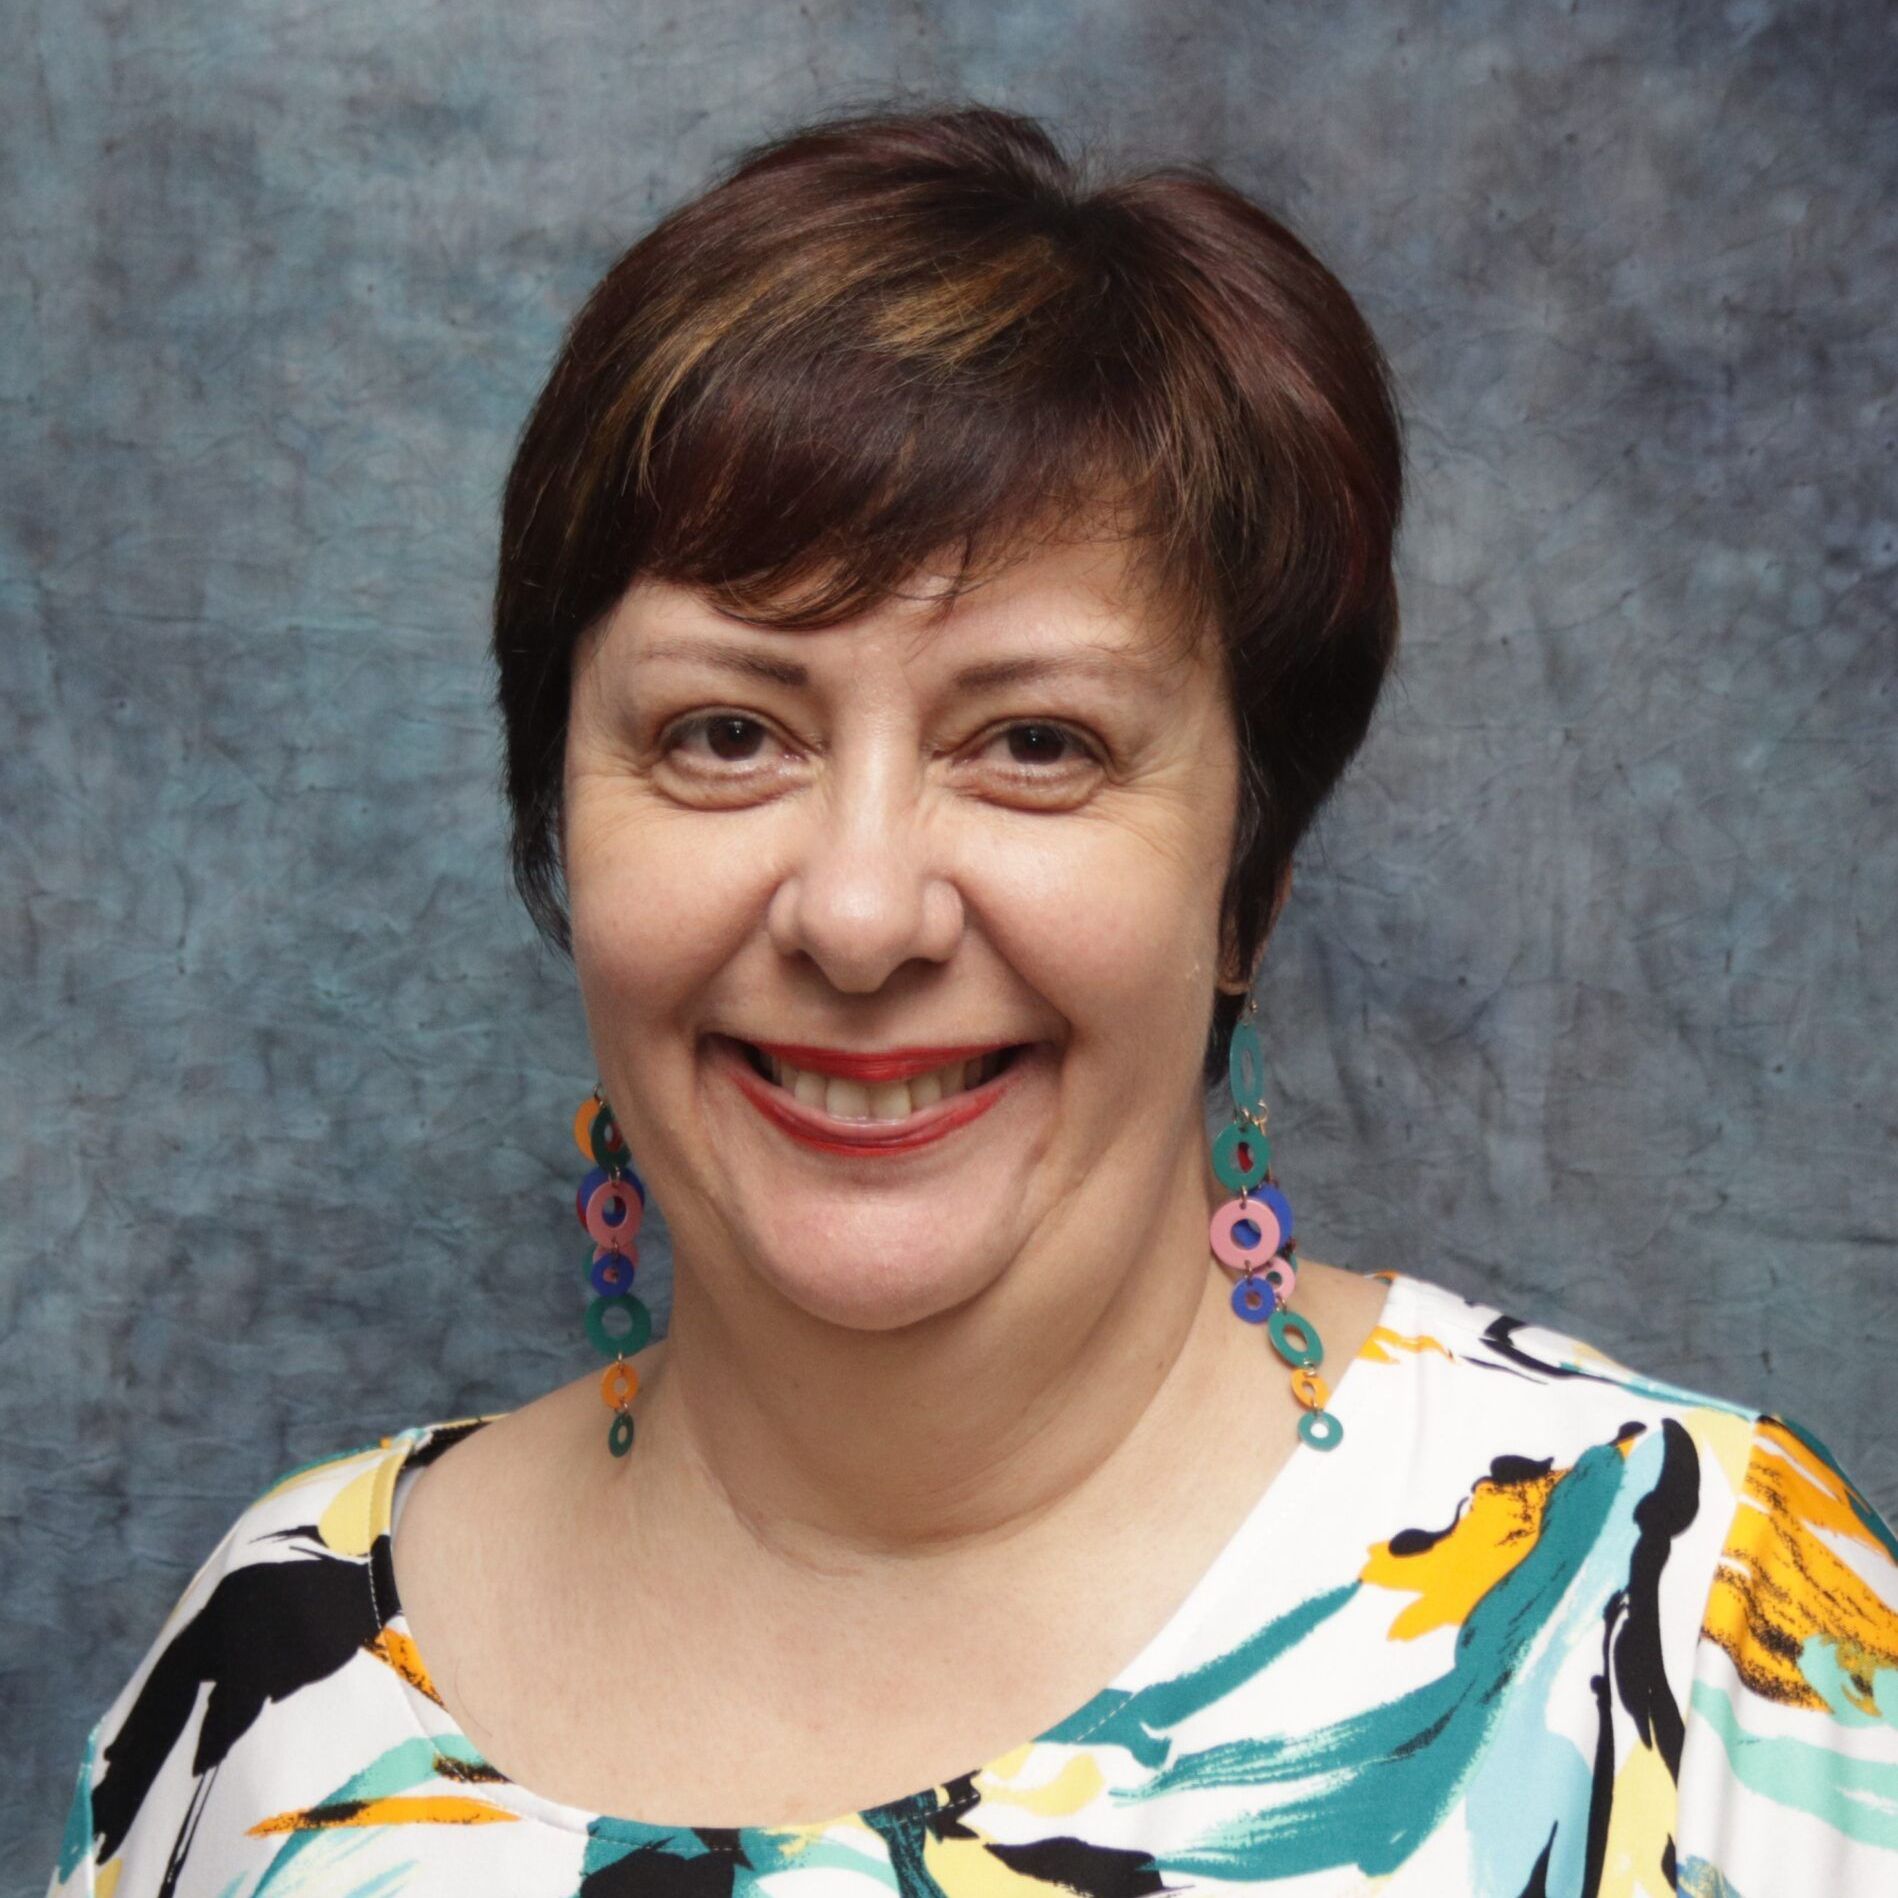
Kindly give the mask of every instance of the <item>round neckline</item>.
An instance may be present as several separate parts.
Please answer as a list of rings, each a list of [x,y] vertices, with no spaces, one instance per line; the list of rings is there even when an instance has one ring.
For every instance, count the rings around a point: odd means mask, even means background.
[[[1335,1487],[1354,1443],[1366,1477],[1384,1465],[1384,1455],[1340,1414],[1345,1433],[1335,1450],[1317,1450],[1301,1435],[1273,1477],[1161,1625],[1106,1683],[1042,1731],[945,1780],[870,1806],[798,1822],[735,1826],[645,1819],[590,1810],[538,1792],[491,1763],[441,1702],[401,1675],[389,1677],[411,1725],[428,1741],[451,1743],[463,1771],[474,1765],[484,1774],[484,1795],[517,1815],[587,1836],[640,1845],[660,1836],[696,1835],[711,1850],[737,1851],[740,1832],[785,1839],[811,1837],[878,1816],[908,1812],[940,1790],[998,1775],[1000,1763],[1044,1745],[1077,1746],[1168,1676],[1167,1659],[1191,1638],[1206,1603],[1282,1514],[1296,1507],[1322,1467]],[[402,1637],[424,1680],[434,1676],[406,1626],[394,1564],[395,1493],[412,1453],[453,1428],[481,1428],[507,1412],[469,1418],[460,1426],[442,1423],[413,1426],[392,1438],[390,1460],[375,1488],[370,1542],[385,1541],[386,1559],[368,1565],[371,1612],[379,1635],[402,1618]],[[1354,1356],[1332,1380],[1327,1408],[1335,1414],[1358,1391],[1360,1364],[1390,1362],[1378,1345],[1379,1335],[1413,1319],[1412,1294],[1422,1283],[1404,1272],[1382,1269],[1353,1275],[1386,1281],[1389,1289],[1375,1322]],[[948,1817],[979,1802],[979,1792],[940,1803],[926,1817]],[[1289,1369],[1262,1337],[1268,1365],[1289,1376]]]

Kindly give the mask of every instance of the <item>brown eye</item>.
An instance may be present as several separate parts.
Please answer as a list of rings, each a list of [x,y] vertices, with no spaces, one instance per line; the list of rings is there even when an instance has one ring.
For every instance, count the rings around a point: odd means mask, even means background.
[[[763,729],[755,720],[736,715],[720,715],[707,720],[704,725],[708,747],[714,756],[725,761],[742,761],[754,757]]]
[[[1027,765],[1050,765],[1064,763],[1075,742],[1070,735],[1059,727],[1043,723],[1023,723],[1011,727],[1007,734],[1010,756],[1015,763]]]

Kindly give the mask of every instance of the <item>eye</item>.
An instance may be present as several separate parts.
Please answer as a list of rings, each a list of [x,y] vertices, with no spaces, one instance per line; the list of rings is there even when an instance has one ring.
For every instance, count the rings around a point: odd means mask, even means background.
[[[1075,732],[1062,725],[1042,720],[1016,722],[995,734],[990,743],[1003,743],[1009,763],[1016,768],[1010,775],[1029,777],[1047,777],[1098,761],[1091,747]]]
[[[760,717],[728,708],[694,712],[664,728],[656,744],[660,778],[670,794],[683,803],[706,808],[737,808],[769,800],[799,780],[799,748],[782,737],[775,726]]]
[[[763,729],[756,721],[740,716],[722,716],[706,721],[703,726],[708,750],[715,756],[729,762],[749,758],[754,755],[764,734]]]
[[[1024,723],[1009,727],[1002,735],[1012,761],[1021,764],[1057,764],[1066,760],[1073,748],[1073,741],[1068,734],[1053,725],[1041,723]]]
[[[694,715],[673,727],[666,737],[663,748],[668,757],[683,752],[691,762],[722,764],[743,764],[755,761],[769,732],[762,722],[747,715],[727,712]],[[688,742],[702,735],[703,747]]]
[[[974,787],[993,797],[1028,808],[1051,811],[1075,808],[1096,795],[1109,755],[1099,745],[1070,726],[1046,719],[1019,719],[998,728],[978,742],[972,764],[975,775]]]

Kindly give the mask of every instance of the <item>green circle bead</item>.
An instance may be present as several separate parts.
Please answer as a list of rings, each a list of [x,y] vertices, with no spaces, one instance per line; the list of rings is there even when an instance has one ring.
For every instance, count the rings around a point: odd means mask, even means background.
[[[1268,1322],[1268,1331],[1273,1345],[1283,1360],[1294,1367],[1315,1369],[1323,1362],[1324,1348],[1316,1327],[1303,1315],[1281,1307]],[[1287,1332],[1295,1329],[1299,1335],[1299,1343],[1295,1346],[1288,1340]]]
[[[631,1294],[621,1294],[617,1296],[597,1296],[589,1303],[585,1320],[587,1335],[603,1356],[614,1357],[624,1354],[634,1354],[645,1348],[652,1335],[652,1321],[650,1311],[641,1300]],[[607,1329],[605,1321],[608,1313],[623,1309],[631,1320],[628,1329],[617,1337]]]
[[[595,1162],[610,1173],[630,1160],[630,1151],[623,1141],[614,1146],[608,1139],[609,1133],[617,1131],[617,1122],[609,1105],[603,1103],[593,1118],[589,1134],[589,1140]]]
[[[1264,1056],[1262,1041],[1255,1027],[1249,1022],[1242,1021],[1234,1028],[1230,1042],[1228,1072],[1230,1090],[1235,1105],[1249,1113],[1256,1115],[1263,1109]]]
[[[1264,1183],[1270,1170],[1271,1154],[1269,1143],[1256,1129],[1240,1122],[1233,1122],[1223,1131],[1214,1143],[1212,1161],[1216,1175],[1224,1185],[1236,1192],[1245,1191]],[[1242,1145],[1250,1149],[1253,1163],[1249,1169],[1241,1165],[1239,1156]]]
[[[623,1457],[632,1447],[634,1439],[634,1420],[630,1412],[622,1410],[615,1415],[609,1428],[608,1439],[609,1448],[615,1457]]]
[[[1297,1427],[1302,1439],[1315,1450],[1325,1451],[1334,1448],[1342,1439],[1342,1426],[1331,1412],[1321,1409],[1302,1413]]]

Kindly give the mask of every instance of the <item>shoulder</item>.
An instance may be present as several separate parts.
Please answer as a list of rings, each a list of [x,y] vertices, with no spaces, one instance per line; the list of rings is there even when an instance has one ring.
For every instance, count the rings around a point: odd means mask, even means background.
[[[1753,1422],[1704,1604],[1687,1703],[1680,1781],[1679,1861],[1683,1891],[1804,1892],[1824,1869],[1824,1888],[1846,1898],[1898,1890],[1898,1537],[1826,1445],[1794,1419],[1763,1412]]]
[[[262,1754],[285,1741],[287,1704],[335,1679],[356,1659],[401,1671],[400,1634],[388,1628],[390,1516],[395,1479],[405,1463],[432,1458],[484,1420],[470,1419],[409,1428],[367,1447],[327,1455],[287,1471],[239,1513],[180,1594],[146,1651],[88,1739],[54,1888],[79,1890],[123,1852],[134,1831],[171,1839],[206,1782],[238,1752]]]
[[[1613,1690],[1614,1709],[1633,1708],[1679,1788],[1674,1842],[1682,1891],[1803,1892],[1826,1866],[1831,1892],[1898,1891],[1898,1537],[1831,1449],[1799,1419],[1651,1376],[1565,1330],[1412,1278],[1365,1350],[1418,1368],[1420,1484],[1456,1492],[1453,1518],[1398,1536],[1373,1554],[1370,1577],[1394,1585],[1461,1546],[1464,1570],[1492,1580],[1544,1558],[1564,1601],[1581,1601],[1594,1625],[1594,1665]]]
[[[1448,1524],[1430,1535],[1433,1546],[1493,1538],[1517,1556],[1529,1546],[1569,1548],[1574,1564],[1615,1552],[1612,1569],[1660,1585],[1670,1628],[1729,1635],[1738,1623],[1722,1579],[1746,1550],[1756,1562],[1811,1570],[1816,1557],[1799,1545],[1816,1532],[1852,1546],[1875,1577],[1898,1573],[1898,1549],[1873,1506],[1817,1437],[1795,1420],[1633,1367],[1571,1331],[1411,1276],[1391,1273],[1393,1297],[1362,1353],[1374,1363],[1408,1367],[1390,1386],[1404,1404],[1406,1480],[1417,1525]],[[1394,1541],[1400,1556],[1420,1542],[1414,1533]]]
[[[1489,1436],[1516,1424],[1552,1436],[1618,1436],[1631,1440],[1671,1420],[1735,1479],[1750,1451],[1752,1430],[1763,1412],[1741,1400],[1666,1379],[1621,1359],[1586,1338],[1532,1312],[1516,1312],[1413,1275],[1389,1271],[1393,1293],[1365,1354],[1388,1362],[1416,1358],[1423,1375],[1457,1396],[1449,1411]]]

